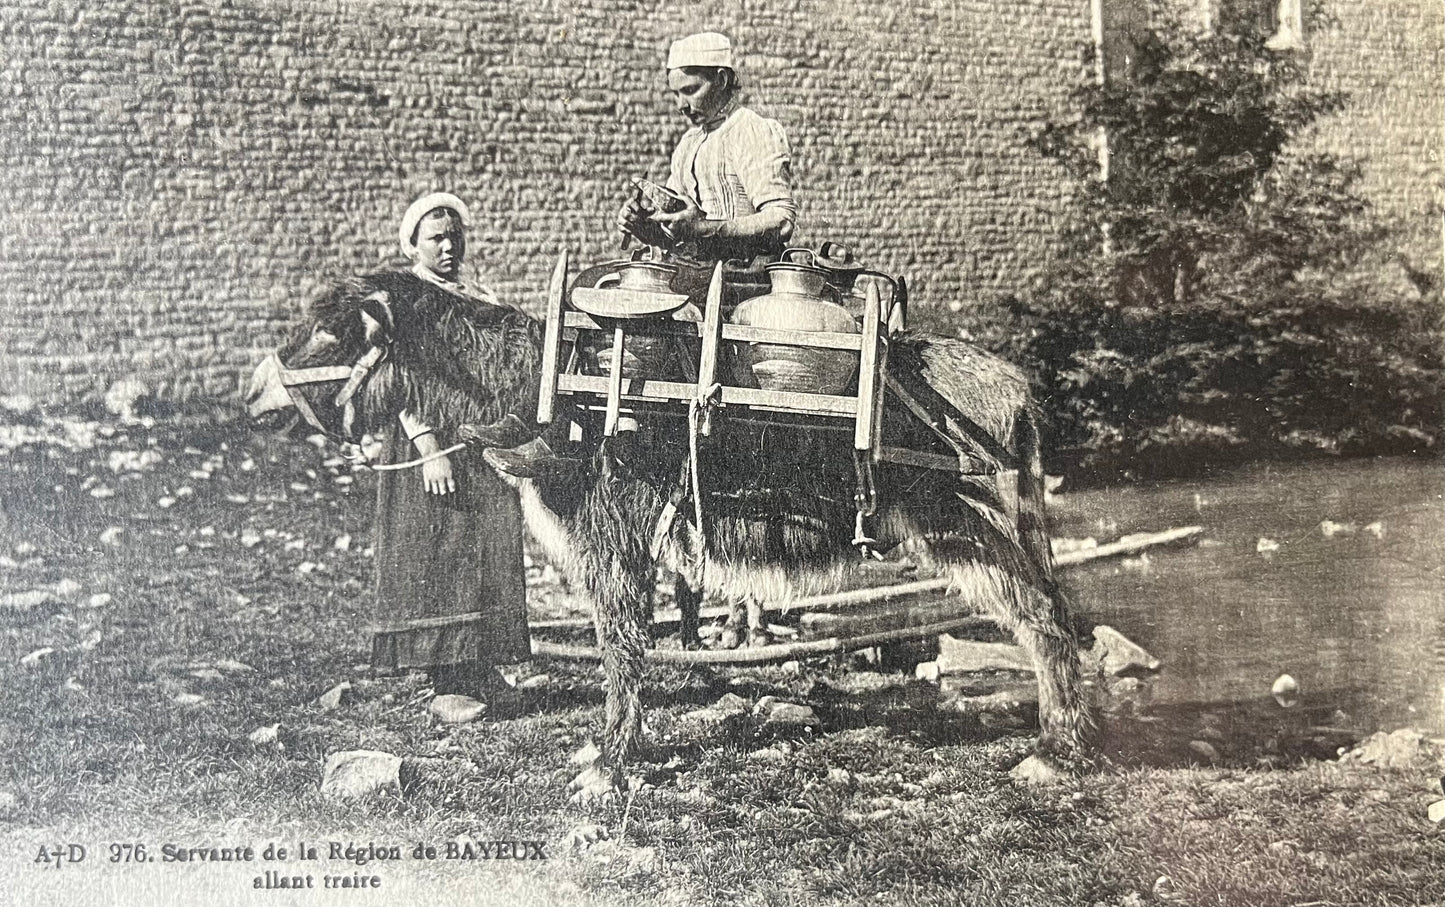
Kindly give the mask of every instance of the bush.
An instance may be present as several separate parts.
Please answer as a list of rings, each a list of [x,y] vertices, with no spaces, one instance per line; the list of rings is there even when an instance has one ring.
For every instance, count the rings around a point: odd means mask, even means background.
[[[1139,37],[1128,78],[1078,88],[1078,120],[1052,125],[1032,140],[1040,152],[1063,163],[1078,185],[1082,203],[1065,236],[1065,253],[1039,288],[1009,304],[1017,322],[1009,336],[1010,354],[1033,367],[1053,423],[1052,449],[1073,450],[1072,465],[1089,470],[1172,470],[1213,460],[1291,453],[1349,453],[1435,450],[1442,432],[1442,330],[1439,282],[1423,274],[1392,288],[1369,279],[1391,263],[1388,231],[1357,192],[1358,166],[1334,156],[1293,154],[1290,141],[1314,121],[1340,108],[1342,96],[1309,89],[1299,60],[1270,50],[1254,19],[1225,14],[1211,35],[1189,30],[1158,7],[1154,27]],[[1097,140],[1101,130],[1109,136],[1111,177],[1100,179]]]

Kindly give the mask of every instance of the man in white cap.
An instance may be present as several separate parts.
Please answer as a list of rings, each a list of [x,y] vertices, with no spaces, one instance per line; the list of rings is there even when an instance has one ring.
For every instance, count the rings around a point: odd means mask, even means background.
[[[752,259],[759,255],[775,256],[791,237],[798,212],[791,188],[790,150],[785,133],[777,121],[763,117],[739,103],[739,86],[730,39],[716,32],[702,32],[672,43],[666,63],[668,86],[679,111],[693,126],[682,136],[672,156],[667,188],[682,199],[682,209],[672,213],[652,212],[639,197],[630,199],[618,213],[618,227],[626,232],[644,233],[662,226],[677,243],[694,243],[696,256],[705,260]]]

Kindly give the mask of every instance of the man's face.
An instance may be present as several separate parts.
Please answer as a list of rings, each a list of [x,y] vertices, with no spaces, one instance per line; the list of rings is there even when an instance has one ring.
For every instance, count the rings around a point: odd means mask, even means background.
[[[673,69],[668,72],[668,89],[673,93],[678,110],[694,124],[699,125],[713,120],[730,98],[730,93],[724,86],[724,78],[709,79],[704,70],[690,69]]]
[[[447,210],[439,213],[429,214],[418,223],[416,243],[417,263],[447,280],[454,280],[458,278],[465,251],[465,235],[459,218]]]

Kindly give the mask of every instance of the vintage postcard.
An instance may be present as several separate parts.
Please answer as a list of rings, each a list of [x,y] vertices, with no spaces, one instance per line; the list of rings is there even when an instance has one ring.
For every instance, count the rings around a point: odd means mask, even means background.
[[[1445,901],[1445,324],[1444,15],[1426,0],[771,0],[613,3],[593,0],[5,0],[0,18],[0,903],[39,905],[1230,905],[1419,904]]]

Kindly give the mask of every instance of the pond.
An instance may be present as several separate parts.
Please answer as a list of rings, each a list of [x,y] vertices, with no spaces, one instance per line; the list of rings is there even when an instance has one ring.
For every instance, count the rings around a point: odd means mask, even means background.
[[[1271,686],[1284,673],[1296,679],[1301,708],[1362,733],[1409,726],[1439,736],[1445,726],[1445,474],[1439,461],[1382,459],[1319,463],[1258,465],[1216,473],[1207,478],[1058,494],[1051,503],[1055,536],[1109,541],[1122,534],[1199,524],[1205,531],[1199,544],[1181,549],[1155,549],[1138,558],[1097,562],[1068,570],[1063,578],[1080,611],[1092,621],[1117,627],[1164,662],[1162,671],[1147,684],[1153,706],[1198,707],[1272,703]]]

